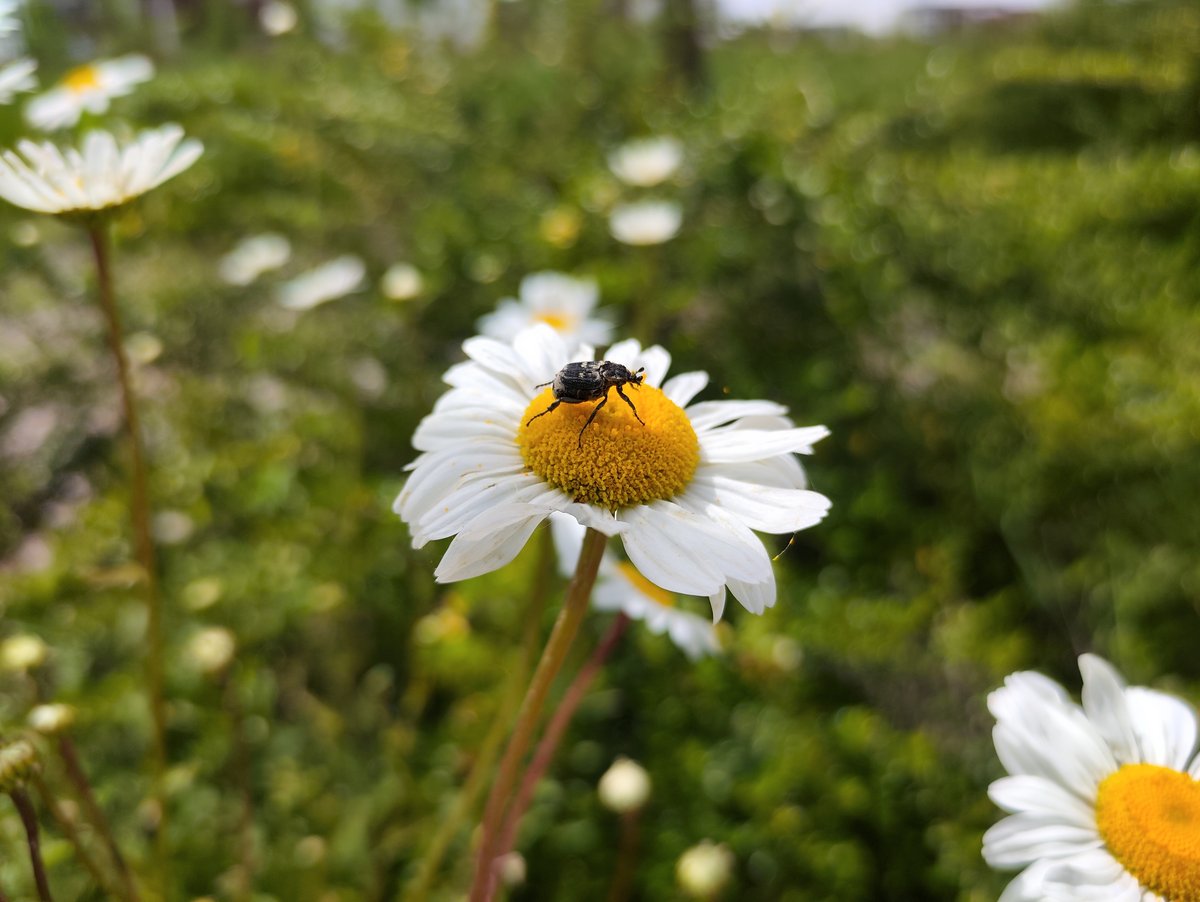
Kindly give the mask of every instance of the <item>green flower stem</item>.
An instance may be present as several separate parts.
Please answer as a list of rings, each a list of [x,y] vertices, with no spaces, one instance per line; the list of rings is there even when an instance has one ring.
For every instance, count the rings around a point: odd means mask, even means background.
[[[73,741],[68,734],[64,733],[58,737],[57,747],[67,774],[80,798],[87,814],[93,825],[103,839],[118,874],[121,886],[121,893],[112,893],[131,902],[140,902],[140,897],[128,865],[117,843],[109,821],[97,802]],[[51,801],[44,790],[42,794],[49,808]]]
[[[156,858],[165,896],[169,884],[168,871],[166,772],[166,718],[162,610],[158,587],[154,548],[151,533],[147,469],[143,451],[137,404],[124,347],[120,319],[114,297],[106,221],[94,218],[87,225],[97,269],[99,300],[108,325],[108,342],[116,364],[129,440],[132,465],[131,492],[131,514],[136,556],[143,572],[144,595],[147,609],[146,660],[147,689],[153,726],[152,753],[153,794],[158,808],[158,822],[155,842]]]
[[[526,770],[517,793],[506,818],[496,846],[496,859],[501,858],[513,849],[520,822],[531,802],[536,787],[545,774],[575,713],[595,678],[621,639],[630,621],[622,612],[616,618],[606,634],[565,692],[553,714]],[[493,868],[491,893],[499,876],[498,869]]]
[[[641,810],[631,810],[623,813],[620,817],[620,834],[616,864],[607,902],[622,902],[630,898],[640,835],[641,819]]]
[[[516,723],[490,791],[483,818],[481,840],[470,897],[471,902],[487,902],[490,895],[490,877],[498,843],[498,833],[520,764],[530,745],[543,706],[555,677],[559,671],[586,612],[598,568],[606,543],[605,535],[589,527],[585,535],[575,574],[567,589],[566,597],[522,703]]]
[[[20,815],[27,837],[30,859],[40,902],[53,902],[53,897],[50,890],[41,853],[37,817],[31,800],[25,790],[18,786],[10,791],[10,795]]]
[[[108,875],[104,873],[94,858],[87,850],[74,819],[66,814],[58,804],[53,794],[41,776],[35,772],[30,778],[35,787],[44,806],[75,850],[75,855],[89,873],[97,886],[103,889],[105,893],[114,898],[127,900],[132,898],[120,892]]]
[[[542,619],[555,560],[551,530],[544,528],[539,531],[538,559],[529,605],[524,614],[525,626],[520,654],[515,668],[509,673],[496,714],[478,751],[467,779],[457,796],[449,813],[441,822],[420,863],[416,874],[401,896],[409,902],[424,902],[447,850],[478,799],[493,768],[506,732],[518,705],[536,654]]]

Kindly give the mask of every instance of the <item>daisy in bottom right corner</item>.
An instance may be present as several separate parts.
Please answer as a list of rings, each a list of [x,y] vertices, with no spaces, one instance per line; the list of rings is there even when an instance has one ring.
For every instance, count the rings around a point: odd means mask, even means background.
[[[1009,775],[991,784],[988,795],[1009,814],[984,836],[983,857],[996,869],[1024,869],[1007,887],[1000,902],[1075,902],[1081,900],[1124,902],[1200,902],[1200,753],[1196,752],[1197,722],[1195,710],[1175,697],[1143,687],[1129,687],[1109,662],[1088,653],[1078,659],[1083,680],[1082,706],[1073,702],[1061,685],[1036,672],[1014,672],[987,700],[996,721],[993,735],[998,756]]]

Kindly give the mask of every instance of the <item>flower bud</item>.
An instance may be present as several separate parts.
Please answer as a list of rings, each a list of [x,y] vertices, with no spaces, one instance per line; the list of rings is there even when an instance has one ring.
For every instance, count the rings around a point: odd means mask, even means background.
[[[38,705],[29,711],[26,720],[30,728],[39,733],[48,736],[53,736],[68,729],[74,724],[76,717],[76,711],[74,707],[66,704],[58,703]]]
[[[41,638],[31,634],[17,634],[0,642],[0,668],[13,671],[29,670],[37,667],[44,663],[48,656],[49,648]]]
[[[32,773],[39,767],[37,751],[27,739],[17,739],[0,746],[0,792],[9,793],[21,787]]]
[[[734,863],[733,855],[726,846],[715,844],[707,839],[683,853],[676,864],[676,875],[678,883],[687,894],[697,898],[711,898],[724,887],[731,877]]]
[[[601,778],[598,785],[599,799],[604,806],[617,813],[624,813],[640,809],[650,796],[651,784],[648,773],[640,764],[624,756],[619,756]]]
[[[197,669],[208,675],[220,674],[232,661],[236,648],[236,641],[232,632],[222,627],[209,627],[201,630],[192,636],[187,644],[185,652],[188,661]]]

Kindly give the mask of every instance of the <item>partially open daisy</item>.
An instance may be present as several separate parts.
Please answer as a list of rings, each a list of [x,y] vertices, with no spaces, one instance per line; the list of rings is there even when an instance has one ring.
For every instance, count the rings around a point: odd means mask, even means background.
[[[681,609],[677,604],[675,595],[650,582],[628,562],[619,561],[607,551],[601,562],[592,595],[592,605],[600,610],[623,613],[631,619],[642,621],[653,635],[667,634],[673,643],[692,660],[720,652],[720,647],[713,623],[708,619]],[[552,513],[550,521],[561,574],[568,577],[575,571],[586,529],[567,514]]]
[[[655,137],[635,140],[622,145],[607,158],[610,169],[621,181],[633,186],[650,187],[669,179],[678,170],[683,158],[683,148],[679,141],[669,137]]]
[[[75,125],[84,112],[99,114],[106,112],[112,99],[129,94],[137,84],[147,81],[153,76],[154,68],[150,59],[140,55],[130,55],[116,59],[97,61],[77,67],[66,73],[54,87],[30,101],[24,110],[27,122],[36,128],[48,131]]]
[[[523,277],[519,289],[519,299],[507,298],[500,301],[496,311],[481,318],[478,323],[482,335],[510,342],[523,329],[535,323],[545,323],[563,335],[568,344],[578,342],[601,344],[609,340],[613,327],[605,318],[591,316],[600,295],[597,284],[592,279],[580,279],[558,272],[540,272]]]
[[[552,328],[540,324],[520,333],[512,344],[476,337],[463,344],[469,360],[451,367],[444,379],[451,387],[417,428],[412,444],[422,453],[408,468],[413,472],[393,507],[412,529],[414,546],[455,536],[434,575],[444,582],[469,578],[505,565],[520,551],[537,525],[557,510],[609,536],[620,535],[629,561],[650,583],[672,592],[709,597],[715,622],[722,615],[727,586],[747,609],[758,614],[775,603],[776,585],[768,552],[754,532],[789,533],[818,523],[829,510],[829,499],[809,489],[796,453],[811,453],[813,444],[829,433],[823,426],[795,428],[781,405],[767,401],[690,401],[707,385],[707,374],[692,371],[665,380],[671,357],[661,346],[644,349],[632,339],[610,346],[604,357],[634,370],[645,367],[644,384],[624,386],[635,409],[614,396],[584,430],[595,403],[567,404],[534,419],[554,401],[551,388],[538,388],[569,362],[593,359],[590,346],[573,352]]]
[[[127,203],[190,167],[201,154],[203,145],[193,139],[186,139],[179,125],[168,125],[142,132],[123,146],[108,132],[94,131],[87,134],[80,149],[69,148],[65,152],[47,142],[22,141],[17,145],[19,153],[6,150],[0,153],[0,197],[16,205],[33,211],[56,214],[68,214],[102,210]]]
[[[1003,902],[1104,899],[1108,902],[1200,902],[1200,754],[1195,754],[1197,723],[1195,713],[1180,700],[1148,688],[1126,687],[1117,672],[1101,658],[1085,654],[1078,660],[1083,678],[1082,707],[1072,702],[1061,686],[1036,672],[1010,674],[1003,687],[989,695],[988,705],[997,720],[994,735],[997,753],[1010,775],[993,783],[988,792],[995,803],[1011,814],[985,834],[983,854],[992,867],[1024,869],[1002,895]]]

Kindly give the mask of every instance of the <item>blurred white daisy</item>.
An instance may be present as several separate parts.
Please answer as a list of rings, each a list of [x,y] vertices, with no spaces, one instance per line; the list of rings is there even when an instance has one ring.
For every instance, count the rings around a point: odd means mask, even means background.
[[[678,204],[665,201],[643,201],[634,203],[619,205],[611,212],[609,221],[610,231],[613,237],[624,244],[639,246],[654,245],[666,242],[677,234],[682,223],[682,211]]]
[[[296,8],[290,3],[279,0],[268,0],[259,8],[259,25],[268,36],[279,36],[294,30],[298,23],[298,14]]]
[[[37,87],[37,81],[35,75],[37,64],[32,58],[21,58],[0,68],[0,104],[6,104],[12,101],[16,94],[31,91]]]
[[[519,299],[509,298],[502,299],[494,312],[481,317],[477,324],[481,334],[504,341],[511,341],[519,332],[535,323],[545,323],[561,334],[568,344],[582,342],[604,345],[610,340],[613,326],[605,318],[590,316],[599,298],[599,290],[595,280],[579,279],[557,272],[540,272],[523,277],[519,287]]]
[[[219,275],[226,283],[239,286],[250,285],[264,273],[282,267],[291,256],[291,247],[286,237],[275,233],[261,233],[244,239],[221,259],[218,266]]]
[[[381,278],[380,287],[384,296],[391,300],[401,301],[410,300],[420,295],[424,289],[424,280],[419,270],[411,264],[404,262],[398,262],[389,267]]]
[[[671,357],[661,346],[644,349],[634,340],[611,345],[605,356],[633,370],[645,367],[644,384],[626,387],[637,412],[617,397],[601,409],[590,403],[566,404],[541,417],[554,400],[551,388],[538,388],[569,362],[593,359],[593,348],[571,349],[552,328],[541,323],[523,332],[510,344],[478,336],[463,343],[469,360],[454,366],[444,376],[451,388],[417,428],[412,443],[422,453],[409,467],[412,473],[393,507],[412,529],[414,546],[455,536],[434,574],[442,583],[468,578],[502,567],[520,551],[537,525],[557,510],[609,536],[620,535],[628,559],[647,580],[667,591],[709,597],[715,622],[722,615],[727,586],[747,609],[758,614],[775,603],[776,585],[768,552],[753,530],[786,534],[818,523],[828,511],[829,499],[808,489],[797,456],[829,433],[823,426],[795,428],[781,405],[766,401],[689,402],[707,385],[707,374],[692,371],[665,380]]]
[[[57,85],[30,101],[25,108],[25,116],[28,123],[36,128],[47,130],[70,127],[77,123],[84,112],[99,114],[106,112],[112,99],[129,94],[137,84],[147,81],[155,74],[153,64],[149,58],[139,55],[130,55],[114,59],[98,61],[75,68],[66,73]]]
[[[21,27],[18,15],[20,5],[19,0],[0,0],[0,36],[19,31]]]
[[[992,783],[988,795],[1009,814],[985,834],[983,853],[990,866],[1002,869],[1024,869],[1002,895],[1003,902],[1098,900],[1117,902],[1200,902],[1200,754],[1195,754],[1197,723],[1195,713],[1178,699],[1150,689],[1125,686],[1119,674],[1099,656],[1083,655],[1078,661],[1083,678],[1082,707],[1074,703],[1059,684],[1033,671],[1011,674],[987,702],[997,721],[993,736],[999,758],[1010,775]]]
[[[317,267],[280,286],[277,295],[278,303],[285,308],[293,310],[307,310],[361,289],[365,274],[365,265],[361,259],[352,255],[344,255]]]
[[[630,619],[642,621],[653,635],[667,634],[673,643],[692,660],[721,651],[713,623],[708,619],[680,609],[673,594],[652,583],[627,562],[620,562],[607,551],[601,562],[592,595],[592,603],[599,610],[624,613]],[[553,538],[562,575],[569,577],[575,570],[586,530],[573,517],[557,512],[550,515]]]
[[[677,140],[667,137],[657,137],[636,140],[624,144],[608,157],[609,168],[620,180],[629,185],[640,187],[652,187],[672,177],[681,165],[683,157],[683,147]]]
[[[18,206],[35,211],[55,214],[102,210],[127,203],[190,167],[202,153],[202,144],[194,139],[185,139],[182,127],[172,124],[139,133],[133,140],[122,145],[109,132],[93,131],[84,136],[81,148],[63,151],[48,142],[20,141],[17,146],[19,153],[7,150],[0,153],[0,196]]]

